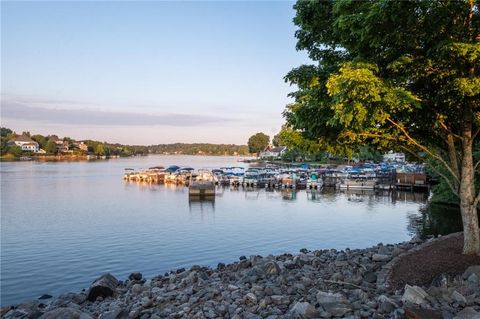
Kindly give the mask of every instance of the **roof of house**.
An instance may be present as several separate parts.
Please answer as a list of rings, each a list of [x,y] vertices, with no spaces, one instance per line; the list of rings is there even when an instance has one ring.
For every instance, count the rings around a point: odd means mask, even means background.
[[[14,142],[18,141],[19,142],[23,142],[36,143],[38,142],[36,142],[29,137],[25,135],[21,135],[19,136],[18,136],[8,141],[10,142]]]
[[[285,149],[287,148],[284,146],[277,146],[270,150],[272,152],[280,152],[284,150]]]
[[[63,143],[63,139],[58,138],[57,136],[52,136],[48,139],[56,143],[61,142]]]

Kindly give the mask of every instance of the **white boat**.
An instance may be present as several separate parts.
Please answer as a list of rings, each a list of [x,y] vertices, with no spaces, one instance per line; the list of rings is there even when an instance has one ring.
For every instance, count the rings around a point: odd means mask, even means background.
[[[320,177],[318,173],[314,171],[315,172],[310,172],[307,179],[307,183],[306,186],[307,190],[321,190],[323,186],[323,181]]]

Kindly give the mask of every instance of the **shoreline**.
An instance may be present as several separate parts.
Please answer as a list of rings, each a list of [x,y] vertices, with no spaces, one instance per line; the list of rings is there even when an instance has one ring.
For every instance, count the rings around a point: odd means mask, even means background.
[[[30,159],[21,159],[21,157],[15,157],[9,158],[0,157],[0,162],[64,162],[87,161],[95,161],[125,158],[145,157],[152,156],[182,156],[203,157],[207,156],[212,157],[226,157],[245,158],[249,159],[249,156],[239,155],[210,155],[188,154],[147,154],[143,155],[121,156],[113,156],[105,157],[93,155],[57,155],[35,156],[24,156]]]
[[[1,316],[6,319],[19,318],[103,318],[250,318],[331,318],[335,317],[354,318],[404,318],[407,313],[417,311],[430,313],[426,318],[434,318],[436,314],[448,318],[471,318],[460,317],[461,313],[480,314],[480,265],[471,267],[461,276],[446,277],[447,285],[406,286],[401,289],[391,289],[388,277],[392,275],[392,270],[404,257],[433,246],[437,242],[446,241],[459,236],[458,233],[423,241],[417,238],[397,244],[378,244],[370,248],[340,250],[330,249],[310,251],[302,248],[298,254],[240,257],[238,261],[227,265],[220,263],[214,268],[195,265],[188,269],[181,268],[146,280],[140,273],[133,273],[124,281],[119,281],[110,274],[106,274],[96,279],[89,288],[79,293],[66,293],[54,298],[46,295],[39,299],[18,305],[1,307]],[[472,289],[478,289],[478,294],[468,294]]]

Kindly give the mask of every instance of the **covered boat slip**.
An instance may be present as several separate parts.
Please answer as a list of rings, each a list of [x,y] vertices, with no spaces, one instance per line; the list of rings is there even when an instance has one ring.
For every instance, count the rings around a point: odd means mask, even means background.
[[[190,183],[189,188],[189,197],[214,197],[215,195],[216,184],[215,181],[215,176],[210,170],[200,169],[195,177]]]

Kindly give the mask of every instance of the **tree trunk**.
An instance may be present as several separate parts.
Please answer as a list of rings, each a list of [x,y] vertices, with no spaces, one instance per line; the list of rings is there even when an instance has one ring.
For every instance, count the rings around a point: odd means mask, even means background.
[[[480,255],[480,231],[478,221],[477,209],[475,205],[474,167],[473,160],[473,151],[472,128],[471,121],[464,121],[464,127],[462,137],[462,151],[463,155],[462,157],[461,178],[459,190],[460,203],[460,207],[462,218],[464,234],[464,242],[463,253],[470,255]]]

